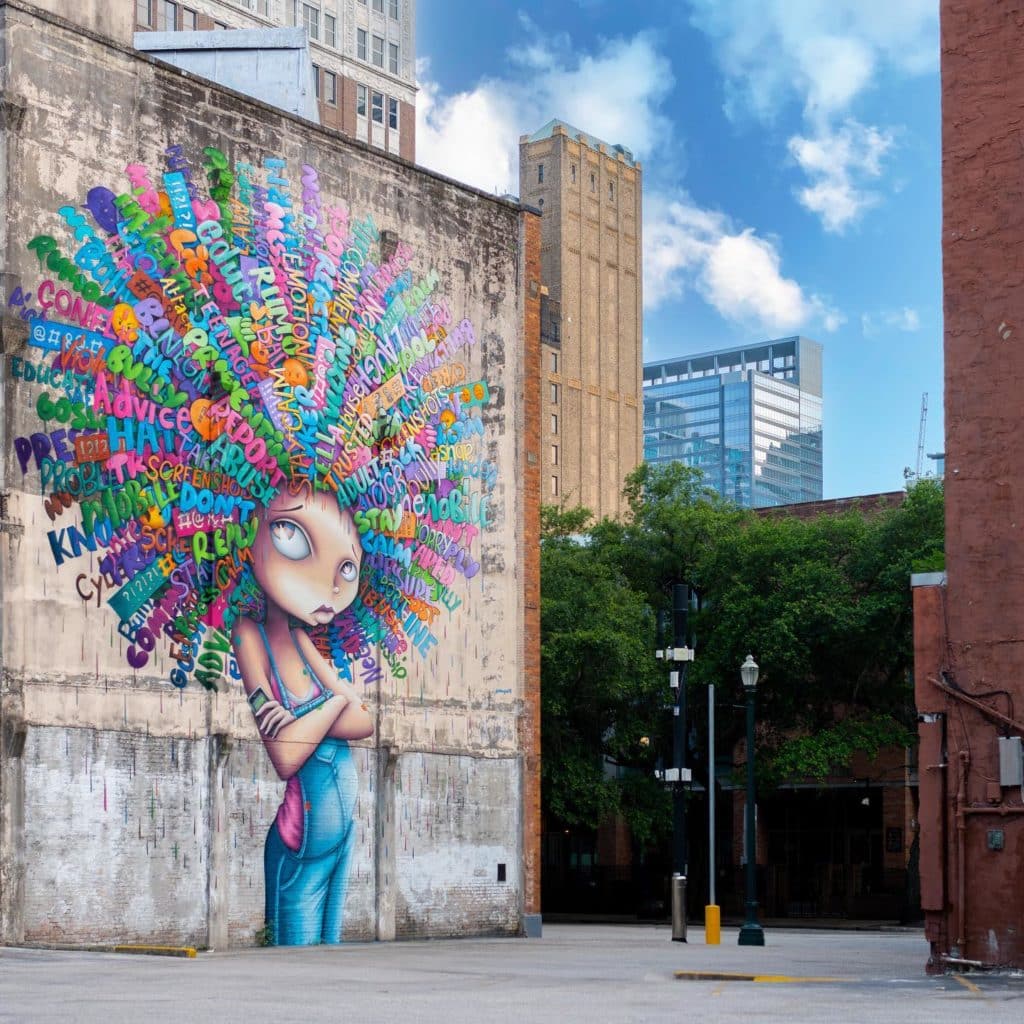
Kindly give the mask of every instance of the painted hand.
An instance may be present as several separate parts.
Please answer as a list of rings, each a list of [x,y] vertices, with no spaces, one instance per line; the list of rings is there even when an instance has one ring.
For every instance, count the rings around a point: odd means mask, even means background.
[[[259,730],[264,737],[274,739],[282,728],[295,720],[295,716],[278,702],[274,700],[268,700],[255,714]]]

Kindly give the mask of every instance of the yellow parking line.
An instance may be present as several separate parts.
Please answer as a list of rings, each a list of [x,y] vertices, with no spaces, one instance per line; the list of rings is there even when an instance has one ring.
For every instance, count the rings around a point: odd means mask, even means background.
[[[192,947],[185,947],[150,945],[117,945],[112,948],[114,953],[126,953],[171,956],[190,958],[196,958],[198,952]]]
[[[708,971],[687,971],[681,970],[674,972],[674,977],[681,980],[706,981],[743,981],[757,983],[852,983],[860,979],[816,976],[797,976],[762,974],[748,974],[732,972]]]
[[[982,991],[979,986],[965,977],[959,974],[952,974],[953,978],[964,987],[973,994],[982,995]]]

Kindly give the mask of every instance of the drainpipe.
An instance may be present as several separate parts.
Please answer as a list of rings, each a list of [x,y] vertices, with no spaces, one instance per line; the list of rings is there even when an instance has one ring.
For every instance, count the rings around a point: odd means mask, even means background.
[[[965,861],[966,839],[966,817],[965,813],[966,795],[966,779],[969,754],[962,750],[959,755],[958,776],[958,786],[956,794],[957,865],[957,948],[960,954],[964,953],[966,945],[965,934],[966,870]]]

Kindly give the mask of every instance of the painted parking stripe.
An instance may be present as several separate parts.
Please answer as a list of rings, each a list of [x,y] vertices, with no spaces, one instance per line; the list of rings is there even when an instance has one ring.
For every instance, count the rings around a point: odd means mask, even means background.
[[[682,970],[674,972],[674,978],[681,980],[704,981],[739,981],[774,984],[781,983],[857,983],[861,979],[815,976],[795,976],[776,974],[748,974],[731,972],[705,971],[687,971]]]

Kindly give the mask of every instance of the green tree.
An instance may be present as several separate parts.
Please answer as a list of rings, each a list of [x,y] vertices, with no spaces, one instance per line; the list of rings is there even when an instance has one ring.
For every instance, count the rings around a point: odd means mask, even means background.
[[[665,679],[654,662],[654,615],[642,596],[631,590],[614,561],[579,532],[590,515],[584,510],[563,511],[546,507],[542,514],[541,672],[542,676],[542,790],[545,809],[566,824],[594,828],[621,812],[640,842],[652,841],[667,823],[666,796],[654,778],[654,755],[650,737],[664,715]]]
[[[670,609],[672,584],[686,582],[700,594],[701,610],[691,620],[698,655],[688,674],[692,708],[709,682],[717,685],[721,704],[742,703],[738,666],[753,652],[761,668],[758,690],[759,756],[766,782],[795,777],[824,777],[858,753],[910,740],[913,710],[909,673],[912,663],[911,572],[941,569],[944,531],[942,485],[928,479],[912,486],[902,505],[866,515],[858,511],[810,520],[754,514],[720,499],[703,486],[699,472],[677,465],[662,468],[643,465],[626,481],[627,515],[622,522],[604,520],[591,526],[587,510],[546,508],[542,515],[542,679],[544,800],[547,809],[569,824],[597,825],[615,812],[625,813],[639,840],[669,831],[668,795],[652,778],[657,757],[671,753],[666,668],[654,659],[657,613]],[[719,750],[743,733],[742,715],[720,715]],[[604,769],[608,759],[627,770],[615,778]],[[691,719],[702,730],[703,715]]]
[[[873,754],[883,744],[910,741],[913,709],[910,675],[912,664],[911,572],[940,564],[943,541],[943,507],[941,485],[924,480],[911,488],[903,505],[866,515],[857,511],[812,519],[755,517],[736,524],[702,552],[696,572],[705,605],[695,624],[703,642],[693,672],[694,681],[724,684],[739,700],[738,666],[747,652],[753,652],[761,668],[758,690],[758,716],[767,750],[762,762],[769,777],[826,776],[834,766],[847,765],[858,749]]]

